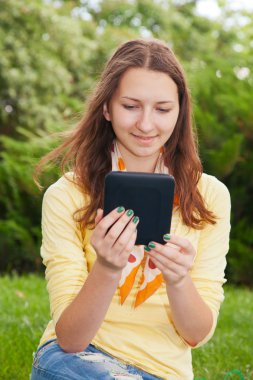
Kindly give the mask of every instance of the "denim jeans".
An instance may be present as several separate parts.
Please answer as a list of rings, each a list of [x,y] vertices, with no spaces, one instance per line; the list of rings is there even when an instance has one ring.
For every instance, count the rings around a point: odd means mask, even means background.
[[[154,380],[159,378],[130,365],[125,364],[111,356],[99,350],[90,344],[85,351],[76,353],[66,353],[61,349],[56,340],[51,340],[40,347],[35,354],[32,369],[30,380],[65,380],[91,380],[95,379],[102,380]]]

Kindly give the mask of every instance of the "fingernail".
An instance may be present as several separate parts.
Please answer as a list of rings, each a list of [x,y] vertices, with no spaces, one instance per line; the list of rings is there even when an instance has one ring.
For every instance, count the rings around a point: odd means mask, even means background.
[[[135,216],[132,221],[133,221],[134,224],[137,224],[139,220],[139,217],[137,216]]]
[[[120,213],[124,211],[125,210],[123,206],[121,206],[117,208],[117,212]]]
[[[134,210],[129,209],[126,214],[127,214],[128,217],[132,216],[134,212],[132,211]]]
[[[148,244],[149,249],[150,247],[151,249],[156,248],[156,247],[155,243],[151,242]]]
[[[148,246],[144,246],[145,251],[150,252],[151,250]]]
[[[169,241],[171,238],[170,234],[165,234],[164,236],[163,234],[163,239],[167,241]]]

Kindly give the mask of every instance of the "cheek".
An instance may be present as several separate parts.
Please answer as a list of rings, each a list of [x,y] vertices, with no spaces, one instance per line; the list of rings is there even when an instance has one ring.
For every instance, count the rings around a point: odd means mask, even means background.
[[[166,134],[170,134],[172,133],[174,129],[176,124],[177,118],[175,117],[174,119],[170,118],[168,121],[168,119],[162,123],[160,123],[160,128],[159,128],[162,132]]]
[[[116,134],[128,133],[131,128],[133,124],[127,120],[122,117],[122,118],[115,120],[112,121],[112,126]]]
[[[113,118],[113,123],[116,128],[128,129],[129,128],[133,127],[136,123],[138,119],[137,115],[133,113],[127,112],[126,113],[123,109],[122,111],[117,113],[117,116]]]
[[[169,118],[168,119],[166,123],[167,127],[167,129],[172,130],[173,130],[176,124],[178,117],[179,113],[177,112],[173,112],[175,113],[171,113]]]

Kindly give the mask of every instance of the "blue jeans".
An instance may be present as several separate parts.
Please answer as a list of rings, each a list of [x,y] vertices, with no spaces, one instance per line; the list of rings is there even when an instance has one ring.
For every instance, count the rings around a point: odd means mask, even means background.
[[[35,354],[32,369],[31,380],[61,380],[65,379],[72,380],[91,380],[95,379],[102,380],[154,380],[159,378],[130,365],[126,365],[113,357],[99,350],[90,344],[85,351],[76,353],[66,353],[61,349],[56,340],[51,340],[40,347]]]

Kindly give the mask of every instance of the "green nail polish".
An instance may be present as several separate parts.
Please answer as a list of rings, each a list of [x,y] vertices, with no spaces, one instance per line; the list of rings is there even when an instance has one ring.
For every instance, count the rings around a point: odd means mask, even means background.
[[[117,208],[117,212],[120,213],[124,211],[125,210],[123,206],[121,206]]]
[[[169,241],[171,238],[170,234],[165,234],[163,237],[164,240]]]
[[[150,252],[152,250],[147,246],[145,244],[144,249],[145,251]]]
[[[132,216],[134,212],[132,211],[134,210],[129,209],[126,214],[127,214],[128,217]]]
[[[148,244],[148,247],[152,249],[156,248],[156,247],[155,243],[151,242]]]
[[[132,221],[133,221],[133,223],[137,224],[139,220],[139,217],[137,216],[135,216]]]

